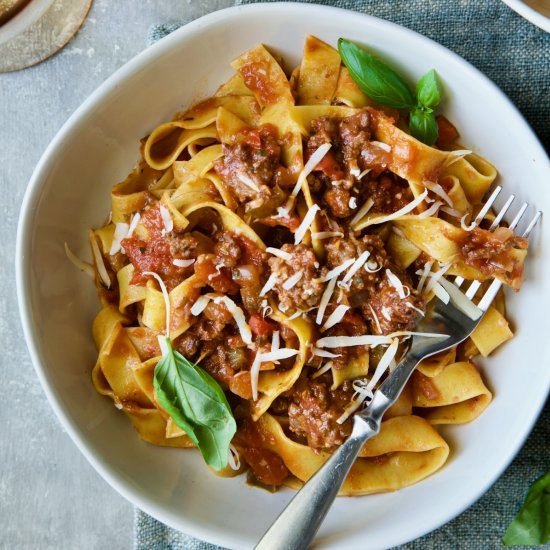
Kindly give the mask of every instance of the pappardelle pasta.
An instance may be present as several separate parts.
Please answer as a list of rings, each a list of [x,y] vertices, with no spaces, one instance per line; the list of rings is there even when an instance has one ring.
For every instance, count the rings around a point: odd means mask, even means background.
[[[441,117],[439,141],[432,148],[409,135],[406,118],[397,111],[376,104],[357,87],[336,50],[313,36],[307,36],[301,63],[288,78],[278,60],[261,44],[231,62],[236,73],[213,96],[155,128],[141,143],[141,161],[125,180],[112,188],[112,212],[107,224],[90,232],[101,309],[92,327],[99,354],[93,373],[94,386],[128,415],[139,435],[152,444],[176,447],[195,447],[184,422],[168,412],[158,399],[154,371],[162,357],[158,336],[166,333],[174,349],[211,376],[222,388],[238,428],[232,440],[230,464],[217,473],[232,475],[248,470],[251,479],[266,486],[301,486],[350,434],[352,413],[369,403],[375,390],[399,360],[419,318],[443,290],[437,280],[446,275],[486,281],[496,277],[517,291],[521,285],[527,244],[503,224],[489,232],[494,216],[490,208],[475,222],[497,173],[488,161],[459,145],[454,127]],[[486,409],[492,397],[473,358],[487,355],[512,336],[506,317],[502,291],[472,336],[464,344],[422,362],[396,404],[385,415],[380,434],[365,444],[342,489],[342,494],[357,495],[393,490],[415,483],[443,467],[450,447],[434,427],[472,421]]]

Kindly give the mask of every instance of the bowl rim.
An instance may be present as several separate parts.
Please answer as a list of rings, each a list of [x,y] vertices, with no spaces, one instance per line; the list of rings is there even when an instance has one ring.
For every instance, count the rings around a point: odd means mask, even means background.
[[[506,5],[531,23],[550,34],[550,18],[540,11],[522,0],[502,0]]]
[[[62,426],[95,470],[125,499],[162,523],[200,539],[225,547],[240,544],[238,539],[229,540],[217,531],[206,531],[196,524],[187,520],[185,516],[173,514],[147,498],[120,475],[102,458],[80,434],[77,424],[71,417],[45,367],[37,341],[37,326],[34,321],[30,294],[24,290],[30,286],[29,255],[25,253],[30,247],[33,230],[33,213],[39,202],[44,181],[56,158],[56,154],[63,142],[68,139],[81,117],[102,101],[115,90],[119,82],[127,79],[144,67],[160,58],[181,40],[190,41],[206,28],[222,24],[229,18],[238,18],[241,12],[263,14],[271,10],[278,12],[310,10],[324,13],[329,20],[331,14],[349,14],[428,42],[430,48],[438,50],[460,63],[465,71],[483,81],[508,106],[510,113],[532,136],[533,146],[539,149],[532,153],[546,163],[545,169],[550,175],[550,160],[538,137],[518,109],[499,87],[484,74],[459,55],[433,40],[412,30],[381,18],[337,7],[299,2],[265,2],[235,6],[212,12],[184,25],[138,54],[119,68],[93,91],[80,105],[60,128],[43,153],[34,170],[24,195],[18,221],[16,245],[16,282],[18,306],[24,335],[34,368],[49,402]],[[540,415],[550,389],[550,374],[549,384],[536,400],[530,399],[531,419],[523,425],[523,432],[510,447],[511,452],[490,475],[471,492],[469,497],[445,511],[433,510],[433,520],[429,526],[420,522],[405,533],[394,533],[388,537],[388,543],[392,546],[416,539],[440,527],[450,521],[468,508],[484,494],[502,474],[522,447]]]

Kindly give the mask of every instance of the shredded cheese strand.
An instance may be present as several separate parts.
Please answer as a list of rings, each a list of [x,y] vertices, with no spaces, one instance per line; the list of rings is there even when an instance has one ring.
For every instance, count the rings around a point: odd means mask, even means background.
[[[317,313],[316,320],[316,324],[321,325],[323,320],[324,314],[327,306],[334,291],[336,284],[336,278],[332,278],[329,282],[326,287],[321,298],[320,304]]]
[[[341,356],[341,354],[337,354],[324,350],[317,348],[313,345],[311,349],[313,355],[316,356],[324,358],[336,358]]]
[[[298,177],[297,182],[291,194],[291,197],[294,198],[298,195],[307,177],[315,168],[328,152],[333,144],[330,143],[324,143],[317,149],[313,153],[304,166]]]
[[[282,287],[286,290],[290,290],[291,289],[299,282],[303,275],[303,271],[300,270],[293,275],[283,283]]]
[[[90,240],[91,244],[92,252],[97,271],[104,285],[108,288],[110,288],[111,284],[110,278],[106,269],[101,252],[94,233],[92,230]]]
[[[195,263],[195,259],[179,259],[177,258],[173,260],[173,264],[177,267],[182,267],[182,268],[191,266]]]
[[[400,299],[404,300],[407,296],[405,293],[404,286],[401,281],[390,269],[386,269],[385,273],[390,283],[395,289],[398,293]],[[409,293],[410,295],[410,290]]]
[[[173,229],[173,221],[169,211],[163,204],[160,204],[159,207],[162,220],[163,221],[164,229],[166,233],[170,233]]]
[[[252,179],[247,175],[243,173],[239,173],[237,176],[240,181],[249,187],[253,190],[260,193],[260,189]]]
[[[242,339],[245,344],[252,344],[252,335],[250,327],[247,323],[243,310],[230,298],[226,296],[222,296],[214,299],[216,303],[220,302],[224,304],[232,315],[233,316],[239,330]]]
[[[240,468],[240,457],[238,452],[234,445],[231,443],[229,444],[228,453],[228,463],[231,469],[237,472]]]
[[[355,274],[367,261],[370,256],[370,252],[367,250],[362,253],[354,262],[349,269],[346,274],[342,281],[343,284],[346,285],[350,282],[352,278]]]
[[[387,369],[397,353],[399,342],[396,337],[385,352],[380,360],[372,377],[367,384],[366,389],[372,391],[384,373]]]
[[[369,198],[363,205],[352,219],[350,223],[352,227],[366,215],[370,210],[374,204],[373,198]]]
[[[275,273],[271,273],[268,279],[265,284],[262,288],[259,294],[260,297],[264,296],[271,290],[272,290],[277,282],[277,277]]]
[[[308,210],[303,220],[300,225],[297,229],[294,235],[295,239],[294,245],[300,244],[305,235],[307,231],[310,227],[314,220],[316,213],[321,209],[317,204],[313,204]]]
[[[289,253],[277,248],[271,247],[267,247],[266,252],[282,259],[289,262],[292,260],[292,255]]]
[[[332,327],[338,323],[342,320],[346,313],[351,307],[342,304],[337,306],[337,307],[331,314],[326,321],[321,330],[323,332]]]
[[[342,273],[348,269],[356,260],[354,258],[350,258],[340,265],[336,267],[331,270],[323,277],[319,280],[322,282],[331,281],[329,280],[335,279]]]
[[[161,277],[156,273],[147,271],[142,273],[144,274],[142,275],[151,276],[158,282],[165,304],[165,311],[166,315],[165,322],[165,335],[166,339],[170,339],[170,320],[171,316],[170,307],[170,301],[168,292],[166,287]]]
[[[391,343],[391,339],[389,336],[375,335],[362,335],[360,336],[339,336],[325,337],[318,340],[317,339],[316,346],[320,348],[332,348],[356,346],[364,345],[375,346]]]
[[[129,225],[123,222],[115,223],[115,229],[109,253],[111,256],[114,255],[122,249],[121,241],[128,236],[129,229]]]
[[[68,245],[65,241],[64,246],[65,252],[67,257],[75,267],[84,272],[85,272],[93,278],[95,276],[95,272],[93,268],[93,265],[81,259],[72,252]]]
[[[399,218],[413,211],[417,206],[421,204],[428,194],[428,190],[424,190],[418,197],[399,210],[391,214],[379,217],[374,217],[368,220],[356,227],[356,229],[363,229],[371,225],[385,223]]]
[[[328,361],[328,362],[320,366],[310,378],[314,379],[318,377],[332,369],[333,365],[333,361]]]

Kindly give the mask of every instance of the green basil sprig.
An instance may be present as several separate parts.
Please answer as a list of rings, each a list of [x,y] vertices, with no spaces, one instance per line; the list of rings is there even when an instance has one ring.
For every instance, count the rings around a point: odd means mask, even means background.
[[[509,526],[502,541],[505,546],[520,545],[545,545],[550,539],[550,470],[535,482],[531,487],[528,493],[521,509],[515,518]]]
[[[421,78],[416,87],[415,95],[403,78],[387,65],[365,50],[348,40],[340,38],[338,42],[338,49],[343,62],[348,69],[352,78],[367,96],[378,103],[390,107],[409,111],[410,115],[409,125],[411,133],[414,137],[429,145],[433,145],[438,138],[438,127],[433,110],[439,103],[441,98],[436,72],[432,69]]]
[[[201,368],[188,360],[172,348],[169,337],[163,341],[163,356],[154,369],[154,386],[158,401],[179,427],[184,430],[199,449],[207,464],[217,470],[225,468],[228,462],[229,445],[236,431],[236,423],[224,393],[217,381]]]

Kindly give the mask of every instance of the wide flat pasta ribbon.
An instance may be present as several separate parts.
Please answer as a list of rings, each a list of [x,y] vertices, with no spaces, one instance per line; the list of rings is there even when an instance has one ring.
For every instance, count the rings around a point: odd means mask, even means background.
[[[334,96],[341,67],[341,59],[338,51],[314,36],[308,35],[305,41],[299,73],[297,92],[297,104],[302,105],[309,105],[330,104]]]
[[[412,378],[413,390],[413,404],[420,409],[423,417],[432,424],[457,424],[469,422],[478,417],[488,406],[492,398],[492,394],[485,385],[476,366],[470,362],[459,362],[448,365],[433,377],[429,377],[418,371],[414,373]]]
[[[300,317],[290,320],[278,310],[273,304],[272,309],[274,310],[270,318],[286,326],[295,333],[299,341],[299,352],[293,365],[290,369],[283,371],[274,370],[272,371],[260,371],[258,381],[258,390],[259,396],[257,400],[252,403],[251,409],[251,413],[253,420],[258,420],[267,410],[276,398],[283,393],[291,388],[298,379],[304,366],[307,353],[307,349],[312,337],[312,327],[310,322]]]
[[[380,433],[366,443],[342,487],[339,495],[362,495],[399,489],[417,482],[441,468],[446,461],[449,451],[448,445],[426,420],[415,416],[399,416],[383,421]],[[281,457],[287,467],[296,479],[289,479],[285,484],[298,488],[314,474],[330,457],[330,453],[323,451],[315,451],[309,447],[296,442],[287,437],[278,421],[269,414],[264,414],[258,422],[264,444],[267,448]]]

